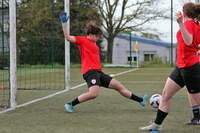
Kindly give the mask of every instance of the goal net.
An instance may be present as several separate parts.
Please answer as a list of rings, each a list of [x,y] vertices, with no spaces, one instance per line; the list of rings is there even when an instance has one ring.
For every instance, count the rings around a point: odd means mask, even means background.
[[[0,65],[0,107],[14,107],[18,104],[22,104],[23,103],[38,97],[44,96],[47,94],[57,91],[61,89],[69,89],[69,65],[69,61],[65,56],[67,55],[65,51],[66,50],[66,46],[63,35],[58,15],[60,12],[64,10],[64,0],[62,5],[57,4],[55,0],[46,1],[40,0],[29,0],[15,1],[3,0],[1,8],[1,17],[0,21],[1,25]],[[68,67],[66,70],[66,66]],[[37,91],[42,90],[44,91]]]

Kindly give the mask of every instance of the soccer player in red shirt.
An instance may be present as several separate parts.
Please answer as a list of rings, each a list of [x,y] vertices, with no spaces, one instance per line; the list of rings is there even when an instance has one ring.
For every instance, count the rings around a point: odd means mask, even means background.
[[[73,107],[78,104],[95,98],[99,95],[99,90],[100,86],[113,89],[117,91],[123,96],[138,102],[143,106],[145,106],[148,97],[146,94],[142,97],[139,97],[135,95],[126,88],[118,81],[110,76],[102,72],[101,68],[99,52],[99,48],[96,44],[96,43],[99,39],[99,38],[103,33],[101,29],[93,22],[91,22],[86,25],[86,32],[87,36],[73,36],[69,35],[66,29],[63,29],[66,40],[78,46],[80,52],[82,72],[84,80],[87,82],[88,88],[88,92],[82,94],[76,98],[72,101],[64,105],[65,108],[67,112],[73,112]]]
[[[188,92],[187,88],[186,88],[188,95],[189,102],[192,109],[193,115],[194,116],[193,119],[187,122],[184,123],[187,125],[195,125],[199,124],[198,125],[200,124],[199,121],[198,117],[200,117],[199,115],[200,107],[192,95]],[[200,44],[198,44],[197,47],[198,48],[197,55],[200,63]],[[195,20],[195,22],[199,24],[199,28],[200,26],[200,20],[199,22],[200,18],[200,14]],[[195,4],[198,11],[199,7],[200,9],[200,4]],[[197,34],[199,37],[200,33],[200,29],[197,29]],[[200,40],[200,37],[196,38]],[[198,40],[197,42],[199,42]]]
[[[178,22],[180,29],[177,33],[178,48],[177,49],[177,66],[170,75],[167,80],[162,93],[162,99],[158,109],[157,114],[155,121],[151,125],[143,127],[140,128],[140,130],[148,131],[155,130],[162,130],[162,123],[168,114],[169,110],[170,110],[171,100],[175,93],[185,86],[186,86],[187,90],[188,91],[190,96],[194,101],[195,104],[196,102],[196,115],[193,120],[192,120],[188,123],[196,124],[200,124],[200,116],[199,112],[200,102],[200,65],[199,60],[197,54],[198,48],[198,44],[200,44],[199,33],[199,26],[198,21],[196,21],[200,15],[200,8],[198,8],[194,3],[188,2],[190,3],[185,3],[183,7],[183,15],[180,11],[176,15],[177,24]]]

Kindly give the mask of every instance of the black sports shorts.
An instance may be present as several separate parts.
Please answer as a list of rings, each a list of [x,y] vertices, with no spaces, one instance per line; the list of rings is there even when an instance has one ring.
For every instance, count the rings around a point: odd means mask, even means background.
[[[108,75],[103,73],[103,72],[96,70],[90,70],[83,75],[84,80],[87,82],[88,88],[89,88],[96,85],[108,88],[111,80],[112,80],[112,77]]]
[[[170,75],[169,77],[180,86],[182,87],[186,86],[188,90],[188,92],[192,94],[197,93],[199,93],[200,91],[200,66],[199,62],[194,65],[190,67],[184,68],[180,68],[176,67]]]

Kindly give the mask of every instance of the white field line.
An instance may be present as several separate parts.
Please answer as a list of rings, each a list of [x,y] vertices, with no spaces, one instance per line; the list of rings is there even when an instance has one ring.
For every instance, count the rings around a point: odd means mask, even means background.
[[[28,105],[34,103],[47,99],[66,92],[69,90],[63,90],[58,92],[57,92],[46,96],[41,98],[36,99],[22,104],[18,105],[14,108],[11,108],[1,111],[0,110],[0,114],[2,114],[16,109],[17,108],[23,107]],[[115,76],[117,76],[127,73],[132,72],[138,70],[138,68],[134,69],[133,69],[119,73],[115,74]],[[73,89],[72,90],[83,86],[87,84],[86,83],[82,83],[78,85],[71,88],[69,89]]]
[[[125,80],[127,81],[123,81],[123,83],[127,83],[138,84],[159,84],[167,82],[165,81],[134,81],[128,80],[130,81]]]

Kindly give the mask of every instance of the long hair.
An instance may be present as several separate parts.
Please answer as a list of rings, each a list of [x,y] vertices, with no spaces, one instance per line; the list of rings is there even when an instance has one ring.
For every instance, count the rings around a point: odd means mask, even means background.
[[[187,2],[189,3],[185,3],[183,7],[183,14],[184,12],[187,16],[188,17],[194,19],[197,17],[197,14],[195,10],[195,4],[191,2]]]

